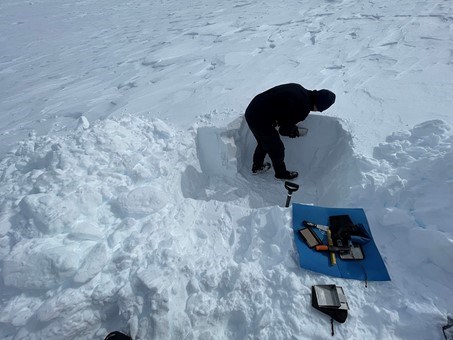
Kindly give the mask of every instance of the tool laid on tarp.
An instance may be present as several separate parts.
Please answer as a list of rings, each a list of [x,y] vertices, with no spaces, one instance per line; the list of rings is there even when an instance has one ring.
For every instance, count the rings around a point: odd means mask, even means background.
[[[329,219],[331,224],[335,227],[334,231],[335,231],[334,237],[332,237],[332,232],[328,226],[314,223],[306,220],[302,221],[302,225],[306,227],[298,231],[299,232],[310,248],[315,248],[316,251],[329,251],[330,261],[331,265],[336,265],[336,259],[335,252],[339,252],[340,259],[360,260],[364,258],[360,245],[352,242],[352,236],[358,236],[368,239],[369,237],[366,233],[362,231],[353,224],[348,215],[340,215],[338,216],[331,216]],[[326,233],[327,239],[327,245],[324,245],[312,228],[316,228]]]
[[[362,240],[367,240],[370,238],[368,234],[353,223],[348,215],[335,215],[329,217],[329,223],[331,227],[311,222],[306,220],[302,221],[302,225],[306,227],[299,231],[301,235],[309,247],[313,248],[317,251],[329,251],[330,265],[332,266],[336,265],[336,252],[339,252],[340,258],[344,260],[362,260],[364,257],[360,244],[352,242],[352,237],[358,237]],[[326,233],[327,241],[327,245],[323,244],[315,232],[310,228],[316,228]],[[365,282],[367,286],[367,278],[366,269],[362,267],[365,274]],[[309,237],[307,230],[311,232],[311,237]],[[332,236],[332,229],[334,232],[334,236]]]
[[[318,251],[322,251],[337,252],[344,251],[348,251],[351,249],[348,247],[340,247],[324,245],[318,245],[314,248]]]
[[[301,229],[299,231],[300,236],[304,239],[309,248],[314,248],[324,244],[323,243],[317,234],[311,229],[311,228],[308,227]]]
[[[325,225],[318,224],[311,222],[303,220],[305,221],[302,222],[304,226],[312,228],[316,228],[322,231],[327,232],[329,229],[329,227]]]
[[[340,259],[349,260],[362,260],[364,256],[362,249],[359,243],[352,243],[352,235],[358,235],[353,233],[349,235],[344,238],[332,238],[331,233],[328,226],[318,225],[307,221],[303,221],[303,225],[308,227],[302,229],[299,231],[309,247],[312,248],[314,247],[316,251],[329,251],[331,258],[331,264],[337,263],[335,258],[332,259],[332,253],[339,252]],[[327,245],[324,245],[316,233],[309,228],[312,227],[317,228],[327,233]],[[307,237],[307,230],[309,230],[312,235],[311,239]],[[318,241],[315,244],[312,240],[315,239]],[[360,235],[364,234],[361,231],[359,234]],[[335,243],[339,246],[334,246]]]
[[[340,323],[344,323],[347,319],[349,307],[342,287],[337,286],[333,284],[328,285],[318,285],[312,286],[312,306],[319,311],[328,315],[331,317],[331,331],[332,337],[334,334],[334,326],[333,322],[334,320]]]
[[[357,208],[331,208],[300,204],[294,203],[292,207],[292,220],[295,239],[295,245],[299,255],[299,264],[303,268],[337,277],[369,281],[389,281],[390,277],[372,236],[370,228],[363,209]]]
[[[335,252],[331,250],[329,250],[330,258],[330,264],[332,265],[336,265],[336,259]],[[329,247],[333,247],[333,243],[331,233],[331,229],[327,230],[327,239],[328,245]]]

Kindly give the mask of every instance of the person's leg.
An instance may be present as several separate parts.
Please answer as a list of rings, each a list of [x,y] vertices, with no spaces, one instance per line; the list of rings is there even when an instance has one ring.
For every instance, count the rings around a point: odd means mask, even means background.
[[[284,163],[285,151],[284,145],[280,138],[279,134],[274,126],[268,125],[263,126],[260,117],[259,111],[248,107],[245,114],[245,119],[257,142],[257,146],[254,150],[252,171],[263,166],[264,161],[266,154],[269,154],[275,173],[276,178],[288,178],[289,174]],[[293,177],[298,175],[296,174],[292,173]]]
[[[260,167],[264,164],[265,156],[268,154],[257,140],[257,145],[254,152],[253,157],[253,167]]]
[[[284,145],[279,136],[275,128],[271,128],[264,131],[252,131],[256,139],[258,144],[254,154],[253,160],[254,164],[258,166],[263,164],[266,153],[270,158],[276,174],[281,174],[286,173],[286,166],[284,162],[285,151]]]
[[[274,130],[272,135],[266,137],[262,139],[261,143],[266,151],[270,158],[276,175],[286,173],[286,166],[284,160],[285,154],[285,150],[284,145],[279,136],[277,131]]]
[[[260,121],[259,112],[251,109],[247,108],[245,115],[245,119],[249,127],[257,142],[257,145],[254,152],[252,160],[253,162],[252,168],[252,172],[259,169],[264,165],[264,161],[267,154],[267,152],[260,142],[261,138],[260,137],[261,135],[265,135],[266,133],[263,128],[259,123]]]

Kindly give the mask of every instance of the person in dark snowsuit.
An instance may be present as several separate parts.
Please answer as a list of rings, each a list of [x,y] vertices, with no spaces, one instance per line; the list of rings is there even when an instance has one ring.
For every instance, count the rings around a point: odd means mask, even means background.
[[[256,174],[271,166],[263,162],[267,153],[272,161],[276,178],[281,179],[292,179],[298,176],[297,171],[287,171],[284,160],[285,156],[284,145],[278,134],[292,138],[299,137],[299,131],[296,125],[297,123],[306,119],[310,111],[323,111],[330,107],[335,101],[335,94],[327,89],[317,90],[308,90],[299,84],[289,83],[274,87],[254,97],[246,109],[245,116],[246,121],[257,141],[257,145],[253,157],[252,173]]]

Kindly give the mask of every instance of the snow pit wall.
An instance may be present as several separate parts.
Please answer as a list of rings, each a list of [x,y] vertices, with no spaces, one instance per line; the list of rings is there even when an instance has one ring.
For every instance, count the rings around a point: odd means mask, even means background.
[[[348,205],[351,188],[362,183],[363,177],[358,165],[358,160],[353,151],[352,137],[343,127],[341,121],[335,118],[318,115],[310,115],[307,119],[299,125],[309,129],[308,135],[293,139],[286,137],[282,137],[285,148],[285,160],[288,170],[298,171],[300,175],[294,182],[300,184],[300,190],[293,194],[293,201],[297,202],[336,207]],[[242,194],[251,196],[251,202],[263,202],[259,204],[250,204],[257,207],[281,204],[281,192],[278,201],[271,192],[275,186],[282,186],[281,181],[275,180],[273,171],[257,176],[252,176],[250,171],[253,153],[257,142],[243,118],[239,118],[223,130],[215,127],[202,127],[197,130],[197,154],[200,164],[201,174],[196,174],[195,169],[190,169],[190,178],[186,182],[196,181],[198,190],[185,190],[185,196],[197,199],[219,199],[205,194],[208,189],[212,191],[212,187],[220,181],[213,181],[208,179],[222,177],[222,182],[241,187],[241,183],[237,182],[238,173],[250,183],[249,188]]]

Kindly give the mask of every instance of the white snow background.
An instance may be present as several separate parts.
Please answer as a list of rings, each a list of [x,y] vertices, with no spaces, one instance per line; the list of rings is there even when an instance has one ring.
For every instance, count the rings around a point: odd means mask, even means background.
[[[453,312],[453,109],[453,1],[232,0],[207,1],[2,0],[0,4],[0,339],[102,339],[111,330],[121,330],[139,339],[331,339],[329,318],[311,308],[311,285],[334,283],[343,287],[351,309],[346,323],[335,325],[336,339],[443,339],[441,327]],[[299,268],[291,226],[291,208],[284,208],[286,189],[270,173],[252,177],[249,171],[255,142],[241,117],[253,96],[275,85],[294,81],[309,89],[328,88],[337,94],[337,102],[326,112],[311,115],[300,125],[310,128],[307,136],[295,140],[285,139],[288,169],[299,171],[300,190],[293,195],[293,202],[333,207],[364,207],[376,242],[393,281],[367,283],[330,277]]]

